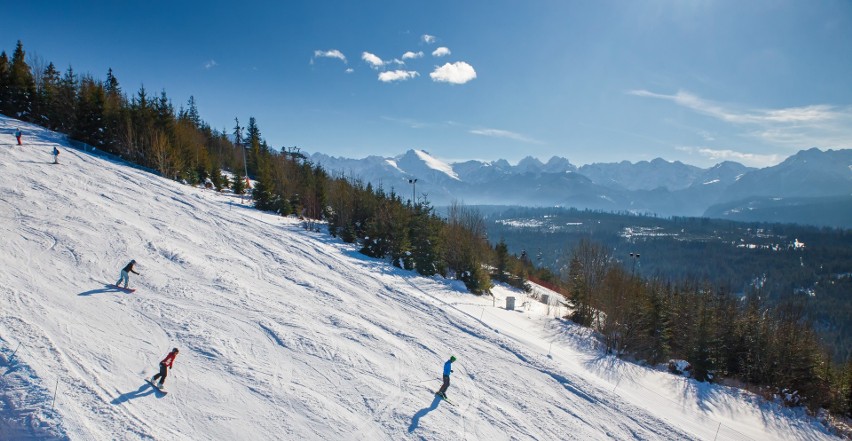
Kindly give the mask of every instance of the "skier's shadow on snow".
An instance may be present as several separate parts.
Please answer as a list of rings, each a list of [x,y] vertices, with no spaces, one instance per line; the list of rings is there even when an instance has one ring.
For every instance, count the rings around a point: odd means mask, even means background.
[[[130,400],[147,396],[154,394],[159,398],[165,397],[165,393],[155,393],[157,392],[155,388],[149,384],[145,383],[137,390],[125,393],[114,399],[110,404],[117,405],[122,404]]]
[[[85,292],[79,293],[78,296],[89,296],[95,294],[114,292],[126,292],[109,284],[105,284],[104,288],[90,290]]]
[[[418,428],[420,418],[421,418],[433,410],[437,409],[438,405],[441,400],[441,398],[436,395],[433,400],[430,406],[422,409],[417,412],[412,418],[412,422],[408,429],[408,432],[411,433]]]

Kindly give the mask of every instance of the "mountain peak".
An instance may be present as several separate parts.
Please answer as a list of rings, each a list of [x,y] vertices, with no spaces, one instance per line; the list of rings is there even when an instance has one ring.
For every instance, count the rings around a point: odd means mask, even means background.
[[[535,173],[540,172],[544,164],[538,159],[534,157],[530,156],[526,156],[518,162],[516,167],[520,173],[524,173],[531,172]]]
[[[432,175],[436,172],[445,175],[450,178],[456,180],[460,180],[458,175],[449,164],[431,156],[427,151],[419,149],[411,149],[397,159],[397,165],[415,176],[419,174],[428,174]]]

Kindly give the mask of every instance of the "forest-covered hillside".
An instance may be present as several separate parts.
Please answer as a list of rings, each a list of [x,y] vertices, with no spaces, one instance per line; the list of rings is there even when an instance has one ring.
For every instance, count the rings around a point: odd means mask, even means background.
[[[747,223],[701,218],[661,218],[556,208],[527,208],[479,207],[487,219],[489,239],[494,243],[504,240],[512,254],[526,253],[532,262],[549,268],[558,274],[565,270],[570,252],[584,237],[603,245],[629,270],[646,277],[657,276],[672,280],[691,279],[728,287],[733,293],[743,293],[754,287],[771,303],[792,296],[806,298],[811,318],[827,344],[833,348],[839,361],[852,358],[852,231],[784,224]]]

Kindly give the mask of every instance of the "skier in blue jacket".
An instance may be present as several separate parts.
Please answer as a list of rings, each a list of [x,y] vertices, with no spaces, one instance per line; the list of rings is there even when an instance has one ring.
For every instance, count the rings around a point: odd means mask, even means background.
[[[445,362],[443,370],[443,382],[442,386],[436,394],[445,399],[447,398],[446,391],[450,384],[450,376],[453,371],[451,367],[452,363],[457,360],[455,356],[451,356],[448,361]]]

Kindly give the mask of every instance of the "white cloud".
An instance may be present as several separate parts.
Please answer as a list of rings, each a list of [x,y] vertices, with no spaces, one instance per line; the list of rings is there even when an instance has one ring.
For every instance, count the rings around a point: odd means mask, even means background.
[[[345,73],[353,73],[354,71],[354,69],[352,68],[347,68],[345,71]]]
[[[758,167],[762,168],[776,165],[785,159],[785,155],[773,154],[761,154],[742,152],[726,149],[715,149],[707,147],[694,147],[684,146],[675,148],[678,150],[706,157],[714,161],[724,161],[728,160],[742,163],[747,166]]]
[[[644,90],[634,90],[627,92],[632,95],[667,100],[671,101],[679,105],[722,120],[734,123],[791,123],[825,121],[844,116],[844,112],[838,112],[835,107],[828,105],[816,105],[778,109],[738,111],[699,97],[684,91],[679,91],[674,95],[660,94]],[[849,117],[848,108],[845,112],[845,116]]]
[[[414,129],[418,129],[423,128],[434,126],[434,124],[408,118],[400,118],[396,117],[382,116],[381,118],[385,120],[404,125]]]
[[[473,67],[466,62],[460,61],[461,62],[447,63],[440,67],[437,67],[430,75],[433,81],[440,82],[445,82],[453,84],[464,84],[476,78],[476,73]]]
[[[739,126],[752,127],[741,134],[777,146],[782,146],[793,151],[816,146],[848,148],[852,140],[852,107],[841,107],[823,104],[772,109],[746,109],[741,106],[719,104],[681,90],[673,95],[661,94],[643,90],[633,90],[626,93],[636,96],[666,100],[699,113]]]
[[[361,58],[371,66],[372,68],[377,69],[385,65],[385,62],[380,58],[374,54],[367,52],[363,52]]]
[[[204,63],[204,69],[208,69],[208,70],[218,65],[218,63],[214,60],[212,59]]]
[[[402,60],[411,59],[422,58],[425,54],[421,51],[416,52],[408,51],[402,55]]]
[[[314,55],[311,61],[316,58],[334,58],[339,59],[345,63],[347,63],[347,59],[342,52],[336,49],[330,49],[332,50],[325,51],[319,50],[315,50]]]
[[[714,141],[715,137],[712,133],[705,130],[698,130],[698,135],[702,137],[705,141]]]
[[[428,34],[423,34],[425,35],[422,35],[421,39],[424,43],[429,44],[435,43],[437,39],[436,37]]]
[[[379,81],[385,82],[402,81],[412,79],[420,75],[415,71],[395,70],[393,71],[387,71],[379,73],[378,77]]]
[[[432,56],[437,57],[441,57],[446,56],[451,54],[451,51],[446,47],[440,47],[438,48],[432,52]]]
[[[526,143],[543,144],[542,142],[524,135],[506,130],[485,128],[483,129],[473,129],[469,130],[469,133],[485,136],[511,139],[524,142]]]

